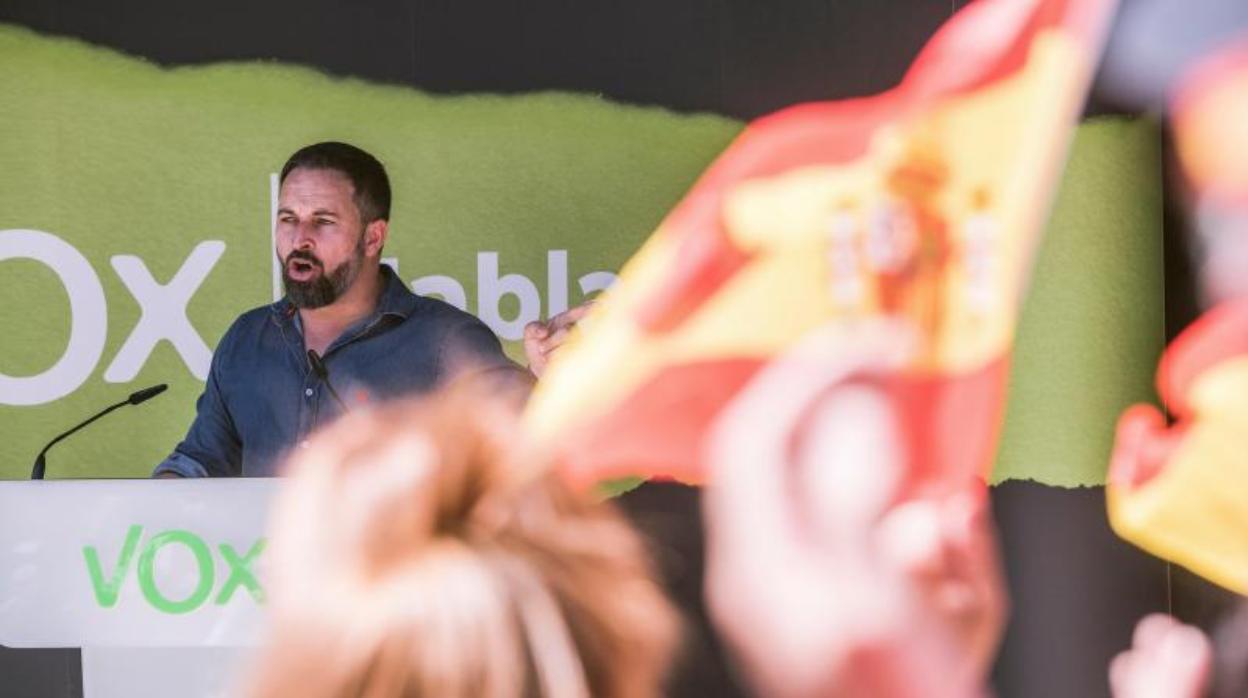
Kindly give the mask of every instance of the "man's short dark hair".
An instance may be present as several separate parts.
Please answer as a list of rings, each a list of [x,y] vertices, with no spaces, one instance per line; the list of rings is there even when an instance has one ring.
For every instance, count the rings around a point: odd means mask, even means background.
[[[280,180],[283,184],[289,173],[298,168],[313,169],[326,169],[340,172],[352,182],[354,191],[354,201],[365,224],[378,220],[390,220],[391,190],[387,174],[383,166],[374,156],[355,146],[340,142],[323,142],[304,147],[292,154],[281,170]]]

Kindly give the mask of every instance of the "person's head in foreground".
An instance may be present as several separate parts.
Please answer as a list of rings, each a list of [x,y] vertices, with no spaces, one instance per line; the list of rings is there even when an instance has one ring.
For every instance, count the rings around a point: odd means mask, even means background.
[[[417,403],[396,404],[368,414],[351,414],[318,436],[289,463],[289,477],[276,505],[268,561],[272,631],[270,647],[261,657],[248,695],[317,697],[462,696],[656,696],[678,633],[674,613],[653,577],[638,536],[611,507],[587,492],[573,491],[556,476],[520,456],[513,408],[462,386]]]

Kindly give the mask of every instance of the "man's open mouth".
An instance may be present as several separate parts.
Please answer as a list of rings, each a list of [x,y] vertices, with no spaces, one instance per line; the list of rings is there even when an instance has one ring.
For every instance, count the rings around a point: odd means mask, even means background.
[[[288,261],[287,268],[288,277],[298,281],[304,281],[313,278],[319,271],[319,265],[314,262],[303,259],[293,259]]]

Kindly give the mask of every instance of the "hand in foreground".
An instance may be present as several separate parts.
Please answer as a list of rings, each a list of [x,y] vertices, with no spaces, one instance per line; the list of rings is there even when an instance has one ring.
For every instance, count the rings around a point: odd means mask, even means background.
[[[593,301],[589,301],[558,314],[544,322],[538,321],[530,322],[525,326],[523,344],[530,371],[536,376],[540,378],[552,354],[563,345],[572,329],[580,321],[593,305]]]
[[[1132,647],[1116,656],[1110,664],[1109,671],[1111,691],[1114,698],[1195,698],[1202,695],[1209,680],[1213,658],[1212,646],[1207,637],[1197,628],[1183,624],[1170,616],[1158,613],[1147,616],[1138,623],[1134,633]]]
[[[708,439],[711,482],[703,499],[708,541],[707,596],[714,621],[762,694],[773,696],[967,696],[979,693],[1001,634],[1006,607],[982,483],[971,483],[942,498],[895,502],[905,471],[903,440],[888,396],[870,379],[898,367],[909,353],[910,335],[894,324],[873,324],[849,334],[823,330],[762,371],[723,414]]]

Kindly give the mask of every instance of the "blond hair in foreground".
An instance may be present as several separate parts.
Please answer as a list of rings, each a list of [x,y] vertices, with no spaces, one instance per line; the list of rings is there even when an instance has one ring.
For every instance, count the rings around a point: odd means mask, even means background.
[[[675,614],[657,585],[638,536],[614,509],[521,458],[513,408],[462,386],[421,402],[396,404],[368,414],[352,414],[318,436],[289,464],[289,478],[276,506],[267,569],[271,592],[272,636],[247,693],[252,696],[349,697],[636,697],[656,695],[677,635]]]

